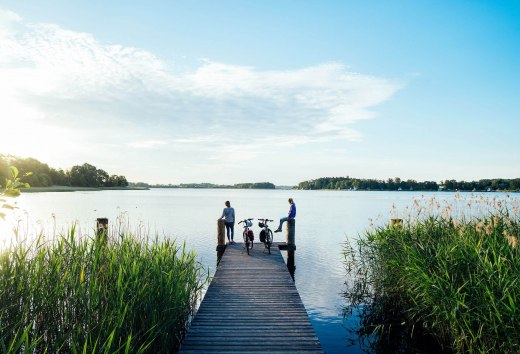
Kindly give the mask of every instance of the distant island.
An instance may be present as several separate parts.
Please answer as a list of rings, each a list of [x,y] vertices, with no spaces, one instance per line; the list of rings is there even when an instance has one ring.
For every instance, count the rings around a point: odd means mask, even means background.
[[[224,185],[208,183],[190,183],[174,185],[175,184],[160,184],[150,185],[140,182],[141,183],[130,184],[131,186],[142,187],[146,186],[150,188],[198,188],[202,189],[206,188],[221,189],[276,189],[276,186],[272,183],[268,182],[246,183],[242,183],[231,185]]]
[[[469,182],[465,181],[445,180],[440,183],[429,181],[420,182],[413,180],[402,180],[398,177],[385,180],[351,178],[347,177],[326,177],[305,181],[298,184],[297,189],[306,190],[362,190],[385,191],[520,191],[520,178],[510,179],[484,179]]]

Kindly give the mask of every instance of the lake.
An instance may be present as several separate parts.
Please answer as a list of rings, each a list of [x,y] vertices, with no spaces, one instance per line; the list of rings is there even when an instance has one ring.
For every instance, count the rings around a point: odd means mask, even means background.
[[[467,194],[461,202],[459,194],[444,192],[386,192],[362,191],[248,190],[197,189],[154,189],[139,191],[106,191],[51,193],[26,193],[17,199],[19,209],[0,227],[0,247],[5,247],[12,237],[9,229],[17,222],[22,234],[34,235],[44,229],[47,235],[64,231],[75,223],[81,233],[93,235],[96,217],[107,217],[111,227],[126,226],[137,232],[156,235],[160,238],[174,238],[180,242],[186,242],[188,248],[195,250],[201,262],[213,274],[216,265],[217,219],[221,214],[227,199],[235,209],[237,221],[246,218],[269,218],[275,220],[271,228],[276,229],[279,218],[287,214],[289,206],[287,199],[292,196],[297,206],[296,229],[296,261],[295,283],[324,349],[328,353],[342,352],[359,353],[364,352],[348,329],[355,325],[344,320],[342,311],[345,304],[342,294],[344,290],[345,274],[341,254],[342,244],[348,238],[352,240],[357,238],[370,228],[371,223],[381,225],[393,217],[402,217],[405,206],[412,206],[415,199],[428,199],[435,197],[439,204],[452,203],[464,204],[466,199],[481,198],[481,194]],[[274,242],[285,242],[285,232],[274,234]],[[236,225],[236,241],[241,242],[241,228]],[[260,229],[255,221],[253,229],[257,241]],[[505,194],[485,193],[487,197]]]

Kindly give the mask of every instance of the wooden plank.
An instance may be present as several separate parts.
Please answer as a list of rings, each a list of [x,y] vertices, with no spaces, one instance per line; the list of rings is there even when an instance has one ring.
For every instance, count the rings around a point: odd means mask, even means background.
[[[213,279],[181,345],[180,353],[255,353],[259,352],[280,353],[324,353],[296,288],[278,248],[273,246],[270,255],[265,252],[263,244],[256,242],[250,256],[246,254],[241,243],[227,246]]]

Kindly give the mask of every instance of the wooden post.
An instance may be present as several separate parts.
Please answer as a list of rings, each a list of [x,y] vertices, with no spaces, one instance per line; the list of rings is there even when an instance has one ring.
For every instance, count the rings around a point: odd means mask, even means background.
[[[403,220],[398,218],[394,218],[390,220],[390,226],[400,228],[403,226]]]
[[[96,223],[96,228],[97,232],[96,233],[99,238],[104,233],[106,239],[108,232],[108,218],[97,218]]]
[[[291,219],[287,220],[287,232],[286,237],[287,249],[288,251],[292,251],[296,250],[295,237],[295,219]]]
[[[217,245],[216,249],[217,253],[217,266],[218,266],[226,248],[225,237],[225,220],[223,219],[219,219],[217,223]]]
[[[220,250],[225,249],[226,245],[225,238],[225,220],[223,219],[219,219],[217,223],[217,251]]]

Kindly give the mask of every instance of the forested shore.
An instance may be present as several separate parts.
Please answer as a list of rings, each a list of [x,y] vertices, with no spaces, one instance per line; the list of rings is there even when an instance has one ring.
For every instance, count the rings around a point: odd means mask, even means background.
[[[406,180],[402,180],[398,177],[385,180],[352,178],[348,177],[325,177],[301,182],[297,185],[297,189],[308,190],[319,190],[323,189],[334,190],[361,190],[404,191],[408,190],[421,191],[437,191],[441,190],[448,191],[520,191],[520,178],[510,179],[504,179],[500,178],[492,179],[481,179],[477,181],[457,181],[453,179],[441,181],[440,183],[433,181],[426,181],[420,182],[410,179]]]
[[[181,188],[238,189],[276,189],[281,187],[269,182],[242,183],[232,184],[216,184],[207,182],[197,183],[163,184],[152,184],[144,182],[128,182],[126,177],[122,175],[111,174],[88,163],[73,166],[70,170],[56,169],[33,158],[23,158],[0,154],[0,182],[10,177],[9,166],[16,166],[22,175],[26,175],[22,181],[34,187],[33,192],[46,191],[62,191],[81,190],[77,188],[88,188],[96,190],[117,189]],[[322,177],[301,182],[291,188],[302,190],[353,190],[376,191],[467,191],[472,192],[507,191],[516,192],[520,191],[520,178],[508,179],[503,178],[485,179],[470,181],[447,179],[439,182],[433,181],[418,181],[411,179],[404,180],[399,177],[384,179],[366,179],[347,177]],[[292,187],[283,186],[284,190]]]
[[[87,163],[73,166],[70,170],[57,169],[49,166],[33,158],[22,158],[10,155],[4,155],[0,154],[0,182],[10,177],[9,166],[16,166],[21,175],[25,175],[22,182],[28,183],[32,187],[46,187],[57,186],[80,187],[92,187],[96,188],[103,187],[127,187],[128,183],[126,177],[122,175],[110,174],[102,169],[99,169],[92,165]]]
[[[228,189],[275,189],[276,187],[273,183],[267,182],[257,182],[255,183],[242,183],[231,185],[224,185],[208,183],[188,183],[175,185],[173,184],[161,184],[151,185],[139,183],[135,184],[137,186],[146,186],[150,188],[205,188]]]
[[[123,187],[83,187],[65,186],[61,186],[53,185],[55,186],[43,187],[34,187],[28,188],[23,190],[23,193],[29,193],[52,192],[66,192],[87,191],[94,191],[117,190],[147,190],[150,188],[129,186]]]

